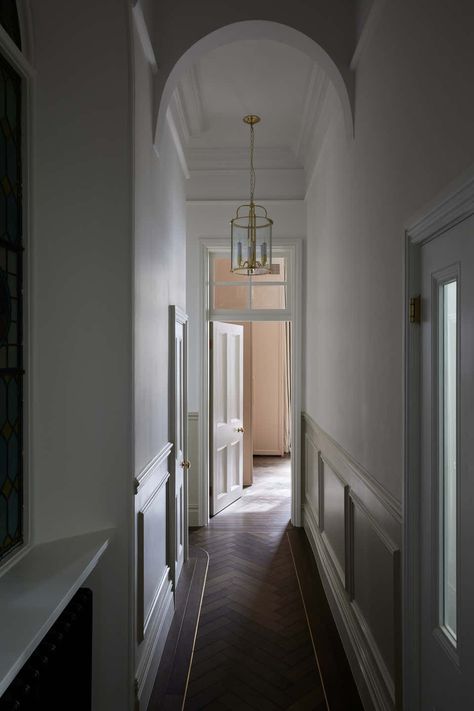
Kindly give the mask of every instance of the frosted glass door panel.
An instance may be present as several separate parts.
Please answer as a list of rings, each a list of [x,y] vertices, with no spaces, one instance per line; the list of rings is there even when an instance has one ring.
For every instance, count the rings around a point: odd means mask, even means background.
[[[441,319],[440,338],[441,363],[440,374],[440,413],[441,419],[440,436],[441,511],[441,550],[442,554],[441,577],[441,624],[445,629],[453,642],[455,642],[457,633],[456,612],[456,562],[457,482],[456,477],[457,441],[457,281],[452,281],[441,286],[440,291]]]

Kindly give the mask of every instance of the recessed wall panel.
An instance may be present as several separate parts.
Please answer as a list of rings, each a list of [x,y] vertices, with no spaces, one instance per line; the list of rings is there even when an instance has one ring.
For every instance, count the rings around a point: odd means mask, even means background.
[[[324,531],[325,537],[330,545],[333,560],[337,565],[340,576],[344,581],[345,561],[345,484],[323,457],[323,467],[322,465],[324,488]]]
[[[391,678],[395,680],[395,646],[394,629],[396,604],[395,589],[397,582],[395,573],[398,562],[398,551],[378,528],[364,508],[354,504],[353,510],[354,590],[354,602],[369,629]]]
[[[306,434],[305,441],[305,488],[306,496],[310,504],[317,523],[319,526],[319,507],[320,503],[319,496],[319,454],[311,439]]]
[[[166,485],[162,485],[148,500],[140,513],[143,536],[143,611],[145,624],[151,612],[153,604],[162,581],[164,573],[167,569],[166,548],[166,540],[162,533],[166,526]]]

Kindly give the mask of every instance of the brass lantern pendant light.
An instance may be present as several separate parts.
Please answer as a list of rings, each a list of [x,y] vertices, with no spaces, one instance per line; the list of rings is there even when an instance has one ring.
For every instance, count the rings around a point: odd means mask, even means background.
[[[259,116],[253,115],[248,115],[243,118],[244,123],[248,124],[250,128],[250,200],[248,204],[239,205],[236,215],[231,221],[231,271],[237,274],[250,275],[269,274],[272,270],[272,228],[273,222],[268,216],[266,209],[254,202],[255,180],[255,171],[253,162],[254,156],[254,126],[261,120]]]

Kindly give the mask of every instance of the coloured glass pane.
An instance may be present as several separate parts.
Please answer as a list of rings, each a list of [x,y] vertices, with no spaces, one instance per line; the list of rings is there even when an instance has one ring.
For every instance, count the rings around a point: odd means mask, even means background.
[[[23,257],[22,238],[21,173],[21,80],[17,73],[0,56],[0,559],[22,541],[23,474],[22,470],[23,410],[22,315],[22,261]],[[0,21],[3,25],[2,13],[5,3],[0,3]]]

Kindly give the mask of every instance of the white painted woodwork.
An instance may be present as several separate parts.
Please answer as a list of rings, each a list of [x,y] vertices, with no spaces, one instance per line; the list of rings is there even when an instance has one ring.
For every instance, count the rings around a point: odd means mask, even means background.
[[[472,167],[454,179],[421,210],[408,221],[405,248],[405,361],[404,365],[405,405],[404,520],[404,574],[403,597],[404,623],[403,671],[404,679],[404,702],[407,708],[420,708],[420,617],[421,601],[420,592],[421,584],[420,551],[421,528],[420,517],[421,498],[420,465],[420,382],[421,330],[418,324],[409,322],[409,302],[411,297],[420,294],[420,245],[438,235],[453,234],[450,229],[474,215],[474,170]]]
[[[188,306],[191,315],[191,359],[199,365],[190,372],[190,392],[194,408],[198,404],[200,412],[199,443],[199,522],[205,526],[209,519],[210,452],[208,444],[210,435],[209,396],[210,380],[209,319],[215,317],[209,313],[208,294],[210,255],[215,252],[222,253],[229,248],[228,238],[201,238],[201,234],[208,228],[212,232],[219,232],[229,210],[235,207],[235,203],[208,202],[189,206],[188,224],[193,226],[188,234],[187,255],[187,273],[189,281]],[[295,446],[292,452],[291,464],[292,478],[292,510],[291,519],[294,525],[301,525],[301,491],[300,444],[301,420],[302,294],[299,286],[301,282],[303,242],[301,238],[277,237],[272,241],[275,251],[288,256],[288,287],[287,310],[275,310],[238,312],[231,317],[237,321],[254,319],[259,321],[284,320],[291,323],[291,384],[292,398],[291,429]],[[269,208],[278,219],[278,233],[283,230],[294,233],[301,233],[304,223],[301,206],[298,202],[284,203],[274,202]],[[194,268],[197,261],[199,269]]]
[[[340,577],[342,583],[345,587],[346,549],[345,508],[346,483],[325,458],[321,456],[322,462],[322,467],[319,474],[322,478],[323,486],[322,485],[323,497],[322,502],[324,514],[322,532],[330,555]]]
[[[310,438],[308,433],[305,431],[304,454],[304,472],[305,500],[310,500],[317,525],[321,530],[323,529],[322,520],[320,523],[320,502],[321,500],[320,493],[322,485],[322,470],[323,464],[316,446]]]
[[[253,464],[254,442],[253,419],[253,369],[252,365],[253,339],[253,324],[250,322],[243,322],[242,324],[244,331],[244,355],[243,376],[244,380],[243,403],[243,425],[245,429],[243,441],[243,482],[244,486],[252,485],[253,479]]]
[[[67,605],[75,593],[88,577],[109,545],[109,541],[114,533],[112,529],[58,540],[31,547],[27,554],[2,576],[0,582],[0,622],[1,636],[0,657],[0,697],[4,693],[17,674]]]
[[[200,464],[199,449],[199,413],[195,412],[188,412],[188,457],[192,465],[192,469],[188,478],[188,523],[189,527],[202,526],[199,516],[200,507],[199,502],[200,491],[199,484],[200,476],[199,468]]]
[[[394,698],[394,681],[396,677],[399,651],[396,647],[395,625],[401,622],[397,618],[399,601],[395,598],[398,582],[396,578],[398,574],[399,558],[397,549],[358,497],[351,495],[350,502],[352,509],[351,524],[353,528],[350,534],[352,547],[352,580],[350,593],[353,600],[353,606],[361,624],[371,638],[371,646],[377,653],[377,662],[386,683]],[[372,583],[376,571],[376,585]]]
[[[474,348],[474,214],[463,221],[421,245],[419,257],[422,303],[421,346],[421,490],[421,568],[420,573],[421,619],[421,711],[473,708],[474,704],[474,616],[472,604],[474,597],[474,563],[472,553],[474,530],[472,503],[474,496],[474,458],[472,432],[472,417],[474,410],[474,385],[473,376]],[[442,618],[443,598],[442,584],[443,574],[442,545],[445,525],[442,518],[443,498],[442,478],[443,460],[443,436],[439,429],[439,416],[443,406],[442,395],[439,391],[439,371],[442,366],[442,356],[438,350],[441,331],[439,290],[443,283],[455,278],[458,285],[457,328],[457,416],[456,497],[453,503],[457,518],[456,545],[457,570],[456,577],[457,639],[455,643],[445,631]]]
[[[304,524],[317,561],[323,573],[323,581],[365,708],[374,711],[394,711],[400,705],[401,681],[400,552],[401,532],[401,512],[398,504],[389,493],[380,485],[309,417],[304,414],[304,479],[305,483]]]
[[[211,515],[214,515],[241,497],[243,488],[243,433],[238,431],[243,425],[243,326],[215,321],[211,323],[211,394],[210,401],[211,423]]]
[[[146,707],[152,688],[156,672],[174,611],[172,584],[172,566],[173,560],[167,547],[166,537],[161,534],[170,524],[168,487],[170,487],[170,476],[168,464],[173,460],[173,446],[171,442],[167,442],[156,455],[135,478],[136,580],[135,584],[136,606],[136,637],[137,641],[136,662],[136,676],[138,684],[138,697],[142,705]]]
[[[169,311],[170,318],[169,371],[170,392],[169,397],[169,415],[170,437],[173,447],[170,487],[170,525],[169,532],[171,545],[170,556],[172,560],[172,574],[175,590],[187,553],[188,525],[187,521],[188,511],[188,504],[187,483],[188,479],[187,456],[187,426],[188,422],[187,407],[187,315],[175,306],[170,306]]]
[[[252,326],[253,428],[253,450],[255,455],[273,455],[284,456],[284,439],[283,350],[285,341],[284,322],[254,322]]]

